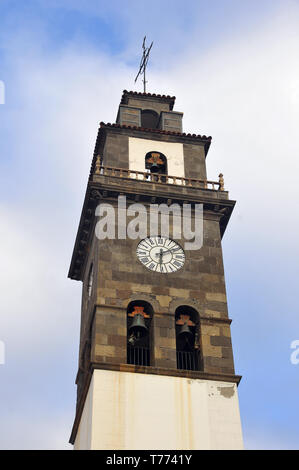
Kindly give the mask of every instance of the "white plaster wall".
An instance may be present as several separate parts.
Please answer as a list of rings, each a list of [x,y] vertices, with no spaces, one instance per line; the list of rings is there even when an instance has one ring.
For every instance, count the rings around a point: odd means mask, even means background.
[[[242,449],[243,447],[238,398],[236,385],[230,383],[153,375],[114,371],[95,370],[81,420],[75,444],[76,449],[136,450],[141,449],[169,450],[222,449]]]
[[[94,381],[95,375],[93,374],[86,399],[85,401],[84,408],[81,418],[74,446],[75,450],[87,449],[91,449],[91,438],[93,430],[93,425],[92,421],[93,413],[93,405],[94,399],[93,401]]]
[[[183,144],[177,143],[162,142],[158,140],[151,140],[129,137],[129,170],[145,171],[145,155],[151,151],[155,151],[163,153],[167,157],[168,174],[172,176],[185,177],[184,168],[184,161]]]

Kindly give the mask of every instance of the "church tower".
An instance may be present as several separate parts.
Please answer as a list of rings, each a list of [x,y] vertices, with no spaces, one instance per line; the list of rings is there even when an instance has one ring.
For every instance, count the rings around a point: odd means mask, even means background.
[[[124,90],[115,123],[100,124],[78,231],[68,277],[82,281],[81,325],[77,383],[77,399],[76,414],[70,440],[75,449],[125,450],[157,449],[243,449],[237,389],[241,377],[235,374],[226,294],[221,241],[235,204],[225,189],[222,173],[216,183],[207,179],[206,160],[212,137],[184,133],[182,127],[183,112],[173,111],[175,97],[146,93],[129,92]]]

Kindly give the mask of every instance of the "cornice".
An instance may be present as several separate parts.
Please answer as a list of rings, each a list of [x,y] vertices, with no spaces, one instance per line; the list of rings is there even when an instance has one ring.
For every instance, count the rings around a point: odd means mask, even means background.
[[[184,139],[185,138],[200,141],[205,143],[209,143],[213,140],[211,136],[193,134],[189,133],[184,133],[172,131],[165,131],[167,130],[148,128],[135,126],[116,124],[118,123],[108,123],[100,122],[100,128],[105,128],[124,129],[126,130],[142,132],[161,135],[173,136],[177,136]]]
[[[157,194],[156,188],[151,188],[151,183],[147,183],[146,189],[140,189],[140,186],[125,186],[121,179],[123,186],[119,185],[118,187],[112,185],[108,182],[104,183],[106,177],[102,176],[98,182],[89,182],[87,188],[78,230],[69,271],[68,277],[75,280],[82,280],[84,267],[93,230],[95,221],[95,210],[99,201],[108,201],[117,200],[117,197],[121,194],[127,197],[127,200],[132,202],[137,201],[147,204],[154,203],[159,204],[164,203],[168,204],[173,203],[187,203],[191,204],[200,203],[204,204],[204,213],[209,218],[213,217],[219,220],[221,235],[223,236],[234,206],[236,201],[225,199],[214,199],[209,196],[212,190],[201,190],[204,195],[198,196],[199,191],[191,191],[187,194],[181,195],[170,186],[170,192]]]
[[[128,99],[130,98],[143,99],[154,101],[163,102],[169,104],[170,108],[170,110],[172,110],[175,102],[176,97],[174,96],[164,95],[152,93],[150,93],[131,91],[124,90],[122,96],[121,100],[121,104],[128,104]]]

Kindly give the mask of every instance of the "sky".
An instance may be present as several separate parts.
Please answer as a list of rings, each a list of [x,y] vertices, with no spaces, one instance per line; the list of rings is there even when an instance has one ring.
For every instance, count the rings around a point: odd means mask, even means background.
[[[213,137],[207,160],[208,178],[215,181],[221,171],[231,198],[237,202],[223,240],[224,262],[236,373],[243,376],[238,390],[245,449],[299,449],[298,411],[299,365],[291,363],[291,343],[299,338],[298,309],[298,273],[299,77],[299,0],[190,0],[136,1],[26,0],[0,0],[0,208],[1,218],[0,247],[1,271],[0,345],[5,346],[5,361],[0,361],[0,449],[72,449],[68,442],[75,412],[77,359],[79,341],[81,284],[67,279],[68,271],[86,187],[99,121],[114,122],[123,89],[142,91],[142,82],[133,84],[139,66],[143,36],[154,42],[148,69],[148,92],[177,96],[175,109],[184,113],[184,131]]]

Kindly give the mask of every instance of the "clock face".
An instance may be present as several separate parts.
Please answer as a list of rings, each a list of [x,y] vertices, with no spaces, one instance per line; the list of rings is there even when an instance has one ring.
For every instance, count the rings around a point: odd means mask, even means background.
[[[183,250],[179,244],[168,238],[156,236],[155,237],[151,237],[141,240],[136,249],[137,256],[140,262],[147,268],[155,272],[162,273],[170,273],[175,272],[182,268],[185,262],[185,255]]]

